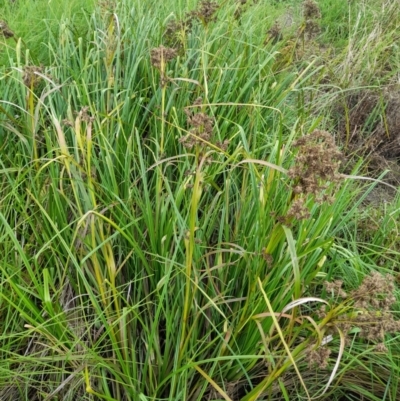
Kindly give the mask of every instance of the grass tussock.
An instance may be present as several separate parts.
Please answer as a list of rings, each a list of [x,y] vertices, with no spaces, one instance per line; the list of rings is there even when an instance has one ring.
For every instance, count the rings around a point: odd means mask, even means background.
[[[400,370],[398,266],[400,261],[398,239],[399,198],[395,180],[384,169],[399,165],[396,149],[373,141],[386,135],[390,144],[398,142],[396,103],[388,94],[373,98],[367,108],[362,94],[383,93],[394,87],[398,69],[394,40],[399,24],[398,1],[361,2],[309,0],[303,2],[207,1],[188,3],[147,1],[51,2],[4,1],[0,7],[0,57],[4,60],[0,72],[0,286],[0,400],[19,400],[228,400],[235,401],[319,399],[398,400]],[[389,164],[374,163],[372,156],[384,158]],[[26,12],[37,25],[27,26]]]

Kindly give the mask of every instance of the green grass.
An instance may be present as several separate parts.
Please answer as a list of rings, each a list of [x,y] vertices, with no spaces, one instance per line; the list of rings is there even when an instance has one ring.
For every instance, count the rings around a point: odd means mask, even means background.
[[[301,35],[307,29],[299,2],[248,2],[237,17],[238,2],[222,1],[211,22],[204,17],[193,20],[189,31],[182,29],[171,39],[164,34],[168,22],[198,8],[197,3],[124,0],[117,2],[2,2],[1,13],[15,37],[0,37],[0,53],[4,60],[0,75],[0,288],[0,400],[241,400],[294,400],[299,398],[397,400],[400,350],[397,327],[389,329],[381,316],[392,319],[392,313],[370,305],[364,310],[357,305],[356,289],[374,272],[396,275],[399,261],[398,226],[400,203],[398,193],[382,206],[366,202],[377,188],[384,188],[385,173],[381,172],[378,181],[365,180],[365,161],[342,163],[343,179],[337,180],[334,149],[321,139],[299,146],[298,138],[312,138],[318,130],[329,130],[346,153],[348,149],[341,111],[343,95],[369,85],[383,89],[393,83],[398,62],[394,51],[387,65],[382,63],[382,54],[391,47],[399,21],[395,2],[385,3],[385,13],[378,13],[379,4],[320,1],[321,29],[316,36]],[[179,46],[176,58],[157,67],[151,64],[152,49],[171,43]],[[294,22],[284,27],[282,41],[266,40],[272,23],[289,11]],[[384,326],[385,336],[365,338],[359,317],[368,312],[375,313],[371,327]],[[342,279],[349,298],[327,291],[322,283]],[[327,365],[322,369],[308,363],[319,351],[330,349]],[[356,75],[343,75],[351,53]],[[302,179],[316,179],[318,187],[313,194]],[[385,115],[383,105],[375,115],[376,120]],[[332,197],[331,202],[317,200],[321,194]],[[376,293],[377,301],[392,295]],[[315,154],[316,166],[305,156]],[[374,348],[384,342],[387,352]],[[372,51],[364,51],[374,37]],[[379,37],[375,35],[379,25],[384,30]],[[304,218],[296,218],[298,206]],[[292,173],[302,166],[301,175]],[[357,15],[365,16],[356,24]]]

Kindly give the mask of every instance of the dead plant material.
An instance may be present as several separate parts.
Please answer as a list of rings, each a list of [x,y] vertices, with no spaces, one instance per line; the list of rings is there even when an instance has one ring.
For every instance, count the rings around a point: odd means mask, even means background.
[[[223,387],[224,391],[229,398],[233,400],[238,400],[239,386],[239,382],[225,382],[222,387]],[[221,399],[221,395],[215,388],[210,385],[206,393],[207,395],[205,399],[208,401],[216,400],[220,400]]]
[[[380,175],[385,170],[390,170],[384,180],[394,185],[400,185],[400,93],[392,88],[386,88],[380,91],[372,90],[362,90],[347,96],[342,100],[342,104],[337,107],[339,137],[344,145],[345,152],[349,157],[353,155],[366,158],[369,172],[375,177]]]

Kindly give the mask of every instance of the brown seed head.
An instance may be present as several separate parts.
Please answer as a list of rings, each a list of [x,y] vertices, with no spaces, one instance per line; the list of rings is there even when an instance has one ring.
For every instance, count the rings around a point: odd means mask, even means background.
[[[177,50],[172,48],[167,48],[162,45],[161,45],[157,48],[153,48],[151,51],[151,64],[156,68],[160,70],[163,70],[168,62],[174,59],[177,55]]]
[[[321,18],[321,14],[320,9],[317,3],[313,0],[305,0],[303,3],[303,13],[304,17],[306,20],[311,19],[319,19]]]
[[[309,218],[310,218],[310,212],[305,203],[305,201],[304,197],[299,197],[293,201],[289,210],[287,214],[287,217],[289,220],[293,218],[297,220],[305,220]]]
[[[205,24],[216,21],[216,17],[215,14],[217,11],[219,7],[218,3],[208,0],[201,0],[198,5],[197,9],[194,11],[194,15]]]
[[[205,142],[209,142],[212,140],[212,136],[214,124],[214,118],[210,116],[203,112],[193,112],[193,107],[189,108],[185,108],[183,110],[187,117],[187,124],[191,127],[189,130],[190,134],[185,137],[180,139],[180,142],[184,144],[184,146],[188,148],[197,145],[206,146]],[[201,97],[198,97],[192,105],[195,106],[194,109],[198,109],[203,102]],[[228,143],[225,142],[221,145],[227,147]]]
[[[342,298],[346,298],[347,297],[347,293],[342,289],[343,281],[341,280],[336,280],[333,282],[324,281],[324,286],[327,292],[333,294],[331,295],[335,296]]]
[[[307,349],[307,354],[306,359],[308,362],[310,368],[316,366],[320,369],[326,369],[328,365],[329,357],[331,353],[331,350],[325,346],[321,346],[315,349],[312,349],[316,346],[314,345],[310,345]]]
[[[173,48],[182,53],[184,46],[184,39],[186,34],[190,33],[192,26],[192,19],[189,15],[185,20],[170,20],[167,24],[163,35],[166,43],[169,47]]]
[[[361,285],[350,293],[346,300],[353,300],[353,306],[351,311],[336,318],[335,324],[345,335],[356,326],[359,330],[359,336],[373,342],[381,343],[376,346],[379,352],[384,352],[386,348],[383,344],[386,333],[396,333],[400,332],[400,321],[396,320],[392,312],[393,305],[397,301],[394,294],[395,288],[394,281],[394,277],[390,275],[385,276],[374,271],[371,275],[365,277]],[[343,298],[346,293],[340,295],[342,288],[342,283],[339,279],[331,283],[325,283],[325,287],[328,291],[331,290]]]
[[[43,78],[39,75],[37,74],[43,74],[44,68],[42,65],[40,66],[25,66],[24,69],[23,81],[26,86],[36,88],[39,84]]]
[[[282,32],[280,25],[278,21],[275,21],[274,25],[269,29],[267,38],[266,39],[264,43],[265,44],[269,43],[270,42],[273,44],[275,44],[281,40],[282,40],[283,37]]]
[[[4,36],[6,39],[14,37],[14,32],[9,28],[7,23],[3,20],[0,20],[0,34]]]
[[[289,169],[288,175],[294,182],[294,187],[295,193],[308,195],[309,194],[318,195],[322,190],[326,189],[326,182],[336,182],[340,181],[341,177],[337,172],[341,162],[342,156],[335,144],[332,136],[327,132],[319,130],[315,130],[309,135],[300,138],[292,144],[298,148],[298,153],[295,159],[295,165]]]

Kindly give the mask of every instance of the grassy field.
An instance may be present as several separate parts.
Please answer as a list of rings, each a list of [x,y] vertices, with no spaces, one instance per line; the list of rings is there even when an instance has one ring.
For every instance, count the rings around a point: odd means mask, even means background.
[[[400,400],[400,273],[399,199],[400,161],[400,4],[398,0],[247,0],[193,1],[171,0],[70,0],[1,0],[0,7],[0,401],[107,400],[129,401],[386,400]]]

